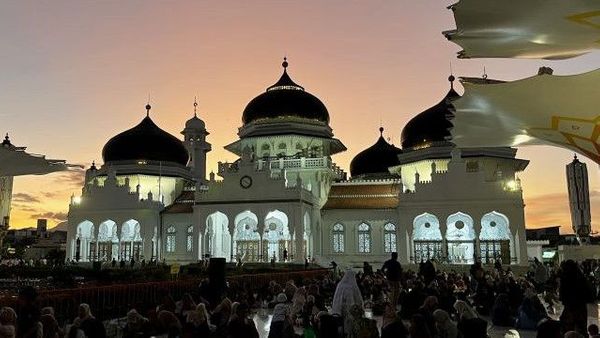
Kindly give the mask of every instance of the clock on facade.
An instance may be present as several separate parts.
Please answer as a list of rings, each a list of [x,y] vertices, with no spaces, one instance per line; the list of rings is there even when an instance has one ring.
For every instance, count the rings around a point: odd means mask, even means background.
[[[246,189],[250,188],[253,182],[251,177],[246,175],[247,176],[243,176],[240,180],[240,186],[245,189]]]

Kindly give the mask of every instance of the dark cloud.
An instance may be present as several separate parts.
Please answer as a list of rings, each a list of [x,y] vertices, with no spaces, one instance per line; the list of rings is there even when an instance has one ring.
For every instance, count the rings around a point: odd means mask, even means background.
[[[36,219],[43,218],[56,221],[59,222],[65,221],[67,218],[67,214],[64,212],[44,212],[42,213],[34,214],[30,215],[31,220],[32,219]]]
[[[17,203],[40,203],[40,199],[37,197],[27,193],[13,193],[12,197],[12,201],[13,201]]]

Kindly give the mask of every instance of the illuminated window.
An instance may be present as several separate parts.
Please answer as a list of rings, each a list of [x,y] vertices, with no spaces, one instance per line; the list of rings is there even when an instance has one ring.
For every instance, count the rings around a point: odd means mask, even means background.
[[[187,229],[186,249],[188,253],[193,251],[193,226],[190,225]]]
[[[344,251],[344,226],[338,223],[333,226],[332,239],[333,252],[336,253],[343,253]]]
[[[384,252],[389,253],[393,252],[397,252],[396,242],[397,240],[396,233],[396,229],[395,225],[391,223],[387,223],[384,227]]]
[[[176,242],[176,230],[174,226],[171,226],[167,228],[166,245],[166,252],[172,253],[175,252]]]
[[[371,236],[370,227],[369,225],[365,223],[361,223],[358,227],[358,252],[363,253],[370,253],[371,251]]]

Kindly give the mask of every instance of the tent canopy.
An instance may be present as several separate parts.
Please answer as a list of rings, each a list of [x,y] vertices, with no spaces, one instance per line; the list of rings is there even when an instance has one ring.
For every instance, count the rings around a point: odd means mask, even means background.
[[[457,29],[443,32],[446,37],[463,48],[458,54],[458,58],[520,58],[565,59],[584,54],[600,47],[600,1],[594,0],[461,0],[448,8],[453,10]]]

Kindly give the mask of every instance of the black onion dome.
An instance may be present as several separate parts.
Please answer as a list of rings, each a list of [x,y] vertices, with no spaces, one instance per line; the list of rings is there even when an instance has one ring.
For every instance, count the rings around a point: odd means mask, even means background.
[[[402,153],[402,150],[387,142],[383,137],[383,128],[380,128],[381,135],[375,144],[359,153],[354,157],[350,164],[350,168],[351,176],[354,177],[370,174],[389,174],[388,168],[399,164],[398,154]]]
[[[316,120],[325,123],[329,123],[329,114],[324,104],[315,96],[305,91],[303,87],[297,84],[291,79],[286,70],[288,63],[284,60],[283,65],[284,71],[281,77],[275,84],[267,88],[266,92],[261,94],[250,101],[244,110],[242,120],[244,124],[263,119],[269,119],[283,117],[295,117]]]
[[[153,122],[149,116],[146,116],[138,125],[115,136],[108,141],[104,147],[102,153],[103,159],[105,163],[114,161],[141,160],[169,162],[177,163],[185,166],[188,163],[189,155],[182,141],[161,129]]]
[[[450,120],[453,116],[452,108],[453,110],[452,101],[461,96],[452,87],[443,100],[434,106],[424,111],[413,118],[406,124],[401,133],[401,143],[403,149],[426,146],[438,142],[449,142],[451,138],[450,130],[453,126]],[[450,77],[451,83],[454,78]]]

